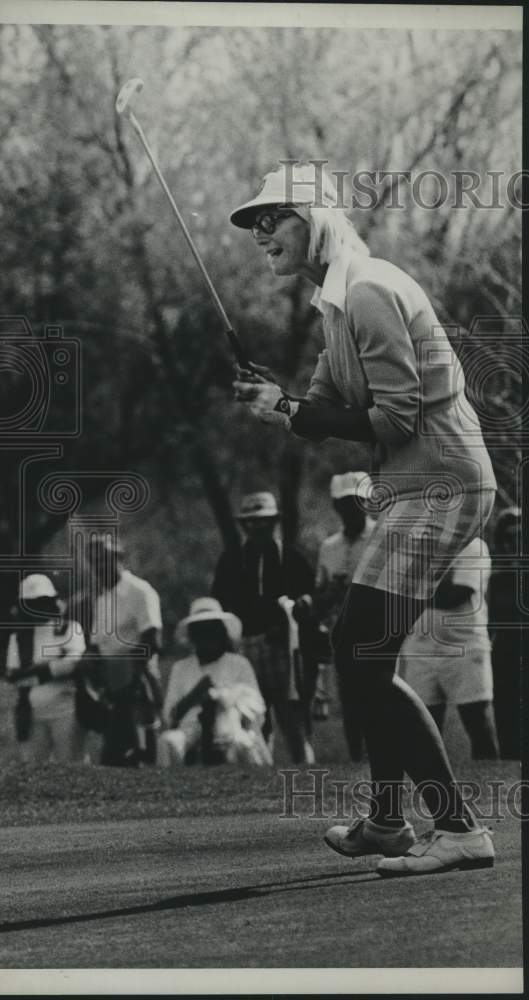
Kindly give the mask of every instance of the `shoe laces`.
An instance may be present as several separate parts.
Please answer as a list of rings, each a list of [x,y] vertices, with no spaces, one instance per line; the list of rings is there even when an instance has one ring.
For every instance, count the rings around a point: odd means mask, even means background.
[[[425,831],[418,836],[414,844],[410,847],[406,853],[416,856],[424,854],[435,840],[442,836],[442,832],[433,828]]]
[[[442,835],[440,831],[436,830],[434,827],[425,831],[417,837],[416,842],[417,845],[421,845],[428,846],[435,839]]]

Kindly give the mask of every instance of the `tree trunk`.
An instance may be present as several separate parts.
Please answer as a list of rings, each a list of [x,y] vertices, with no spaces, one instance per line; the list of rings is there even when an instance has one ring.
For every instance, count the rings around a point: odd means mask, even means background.
[[[154,324],[156,340],[164,366],[164,375],[184,412],[180,415],[175,413],[175,418],[184,419],[192,435],[191,446],[188,453],[202,482],[205,494],[210,505],[226,548],[240,545],[239,535],[227,492],[224,486],[214,457],[208,448],[203,438],[199,438],[194,428],[194,415],[185,413],[186,386],[176,364],[171,342],[163,316],[156,300],[154,282],[146,248],[141,232],[137,230],[136,234],[135,249],[144,288]]]
[[[224,543],[225,548],[236,548],[240,546],[240,536],[236,524],[227,492],[221,480],[217,465],[209,449],[203,440],[196,438],[191,447],[190,452],[196,468],[200,476],[205,493],[215,518]]]

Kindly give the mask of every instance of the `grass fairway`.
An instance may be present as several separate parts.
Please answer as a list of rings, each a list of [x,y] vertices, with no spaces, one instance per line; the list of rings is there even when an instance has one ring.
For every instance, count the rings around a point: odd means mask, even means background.
[[[367,765],[347,765],[337,712],[329,721],[316,723],[315,742],[319,771],[328,771],[319,817],[314,818],[311,797],[295,800],[296,818],[284,818],[283,777],[275,769],[190,768],[170,773],[157,769],[121,770],[94,766],[21,768],[4,730],[3,762],[0,772],[0,845],[3,874],[3,901],[0,925],[0,964],[4,969],[95,968],[277,968],[513,967],[521,965],[520,825],[512,816],[487,822],[495,832],[497,865],[491,870],[385,882],[378,877],[372,857],[352,862],[330,852],[321,841],[324,830],[335,819],[336,799],[330,780],[367,778]],[[477,764],[469,761],[466,740],[453,716],[447,735],[460,778],[472,782],[483,791],[479,806],[485,811],[492,799],[487,782],[500,782],[500,811],[505,813],[507,789],[520,775],[516,763]],[[297,788],[310,789],[314,776],[303,772],[296,774]],[[278,746],[278,767],[289,767],[282,746]],[[426,819],[415,816],[419,828]]]

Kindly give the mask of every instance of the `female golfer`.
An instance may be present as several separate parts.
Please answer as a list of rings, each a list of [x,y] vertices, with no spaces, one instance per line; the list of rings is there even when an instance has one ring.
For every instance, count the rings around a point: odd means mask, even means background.
[[[238,371],[235,393],[261,421],[277,423],[297,435],[319,441],[329,437],[371,443],[378,484],[375,488],[381,514],[361,556],[332,637],[339,672],[350,671],[349,691],[361,708],[372,777],[370,815],[328,830],[325,840],[329,846],[345,856],[384,855],[377,869],[382,876],[417,875],[456,869],[493,866],[494,852],[489,832],[479,827],[459,792],[442,740],[430,714],[411,688],[394,673],[400,645],[457,554],[481,531],[494,505],[495,479],[476,416],[465,397],[462,370],[426,294],[410,276],[386,260],[372,258],[343,210],[337,207],[336,191],[327,177],[317,205],[313,167],[300,164],[268,173],[259,194],[230,214],[233,225],[250,230],[276,276],[301,275],[317,286],[312,301],[323,315],[324,342],[305,400],[292,400],[270,377]],[[400,801],[404,771],[419,788],[434,820],[434,829],[417,838],[410,823],[404,820]]]

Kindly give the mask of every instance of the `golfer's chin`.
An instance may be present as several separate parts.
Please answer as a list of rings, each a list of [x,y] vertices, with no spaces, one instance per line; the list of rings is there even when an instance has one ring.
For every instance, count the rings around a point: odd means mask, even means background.
[[[289,264],[289,259],[287,254],[283,253],[278,256],[268,256],[267,259],[269,266],[275,275],[282,276],[292,275],[296,273],[291,261]]]

